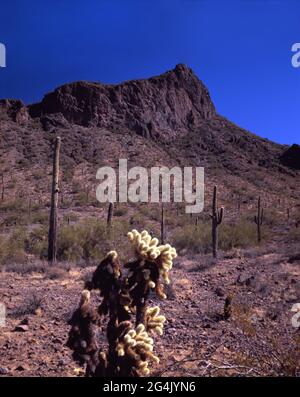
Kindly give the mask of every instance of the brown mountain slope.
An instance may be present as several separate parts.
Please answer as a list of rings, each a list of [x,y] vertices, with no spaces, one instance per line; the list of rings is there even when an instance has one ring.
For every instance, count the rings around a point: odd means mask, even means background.
[[[116,164],[119,158],[127,158],[130,164],[151,166],[156,164],[175,165],[197,165],[206,167],[206,174],[223,186],[227,183],[229,191],[242,185],[245,181],[254,187],[282,195],[298,197],[297,186],[295,179],[299,181],[299,171],[281,159],[287,147],[259,137],[239,127],[217,114],[206,87],[194,74],[191,69],[184,65],[177,65],[175,69],[153,78],[126,82],[116,85],[104,85],[99,83],[79,82],[67,84],[46,95],[40,103],[26,106],[20,101],[12,100],[0,100],[0,143],[1,167],[4,174],[8,167],[30,171],[34,166],[49,165],[53,137],[58,133],[62,138],[62,167],[70,168],[84,162],[90,163],[91,178],[95,175],[97,166],[109,163]]]

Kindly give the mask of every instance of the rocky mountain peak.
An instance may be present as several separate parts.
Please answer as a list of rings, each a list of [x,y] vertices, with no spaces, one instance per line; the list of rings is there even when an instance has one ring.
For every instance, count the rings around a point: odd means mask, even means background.
[[[147,79],[130,81],[115,85],[109,85],[91,82],[81,81],[61,86],[45,96],[42,102],[29,106],[29,112],[32,118],[39,117],[44,125],[51,126],[51,119],[53,125],[64,122],[81,125],[87,127],[126,128],[134,131],[143,136],[168,140],[185,134],[189,129],[198,125],[201,121],[211,119],[215,114],[215,109],[207,89],[188,66],[179,64],[172,70],[158,76]]]

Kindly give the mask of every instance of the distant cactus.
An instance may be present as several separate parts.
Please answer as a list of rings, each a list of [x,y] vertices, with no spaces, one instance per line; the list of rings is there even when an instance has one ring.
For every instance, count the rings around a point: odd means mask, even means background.
[[[222,223],[224,212],[224,208],[222,207],[218,210],[217,203],[217,186],[214,186],[213,193],[212,208],[212,212],[211,216],[212,220],[212,241],[213,257],[217,259],[218,243],[218,226]]]
[[[150,372],[149,366],[150,362],[159,363],[159,358],[153,353],[154,341],[150,335],[162,335],[165,318],[160,312],[159,306],[147,307],[147,300],[151,290],[155,290],[158,297],[162,299],[166,298],[163,288],[163,282],[169,284],[169,271],[172,267],[173,260],[176,256],[176,250],[169,245],[158,245],[158,239],[151,237],[147,231],[140,232],[133,230],[127,235],[135,251],[135,259],[125,264],[124,267],[129,273],[123,276],[118,254],[114,251],[109,252],[96,269],[90,281],[86,282],[79,308],[75,311],[70,322],[71,328],[67,344],[73,351],[73,358],[80,364],[86,363],[86,376],[100,377],[117,376],[147,376]],[[100,316],[109,316],[107,327],[108,351],[104,352],[99,346],[98,340],[95,336],[95,328],[99,324]],[[89,290],[100,289],[101,302],[96,313],[90,306],[90,295]],[[135,314],[135,322],[132,321]]]
[[[164,205],[162,201],[161,206],[161,220],[160,224],[161,234],[161,243],[164,244],[165,232],[165,220]]]
[[[232,294],[228,294],[225,300],[224,307],[224,319],[226,320],[230,318],[232,313],[232,302],[233,296]]]
[[[31,219],[31,215],[32,201],[30,197],[29,196],[28,203],[28,219],[29,223]]]
[[[57,246],[57,234],[58,212],[58,201],[59,185],[58,187],[59,179],[59,158],[60,154],[61,138],[57,136],[55,143],[53,161],[52,189],[51,196],[51,204],[50,217],[48,239],[48,261],[52,264],[56,262]]]
[[[112,202],[110,202],[108,207],[107,220],[107,226],[108,230],[110,229],[112,225],[112,221],[114,206]]]
[[[260,195],[258,199],[257,210],[257,215],[254,216],[254,221],[257,226],[257,238],[259,244],[261,241],[261,227],[263,223],[263,217],[264,211],[262,207],[261,209],[261,200]]]
[[[5,187],[4,182],[4,175],[2,174],[1,178],[2,182],[1,195],[1,199],[3,202],[4,198]]]

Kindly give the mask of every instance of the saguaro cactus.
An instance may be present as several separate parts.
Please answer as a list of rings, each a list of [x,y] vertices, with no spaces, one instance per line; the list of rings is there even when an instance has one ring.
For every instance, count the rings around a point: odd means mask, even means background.
[[[260,195],[258,199],[257,211],[257,215],[254,216],[254,222],[256,223],[257,227],[257,235],[258,243],[262,242],[261,241],[261,227],[263,223],[263,215],[264,211],[262,207],[261,209],[261,200]]]
[[[212,208],[212,212],[211,216],[212,220],[212,241],[213,257],[215,258],[217,257],[218,245],[218,226],[222,223],[224,212],[224,208],[222,207],[218,210],[217,203],[217,186],[214,186],[213,193]]]
[[[29,223],[31,219],[31,214],[32,202],[30,197],[29,196],[28,203],[28,219]]]
[[[161,225],[159,226],[161,226],[160,230],[161,228],[161,243],[164,244],[165,234],[165,217],[164,208],[164,204],[162,201],[161,206]]]
[[[107,228],[110,229],[112,224],[113,211],[114,207],[113,203],[111,201],[109,204],[107,218]]]
[[[56,262],[57,246],[57,234],[58,212],[58,201],[59,185],[58,187],[59,179],[59,159],[61,142],[61,138],[57,137],[55,141],[54,153],[53,162],[52,188],[51,197],[51,203],[50,218],[48,240],[48,261],[52,264]]]
[[[4,199],[4,193],[5,189],[4,180],[4,176],[2,173],[2,182],[1,197],[2,202]]]

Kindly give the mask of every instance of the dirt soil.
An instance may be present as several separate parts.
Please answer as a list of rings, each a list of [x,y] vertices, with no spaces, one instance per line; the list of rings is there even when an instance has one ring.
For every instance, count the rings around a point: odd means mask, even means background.
[[[152,375],[167,376],[240,376],[295,375],[299,373],[299,331],[291,326],[291,306],[300,301],[300,260],[288,260],[298,247],[281,240],[260,248],[224,254],[218,261],[214,261],[208,256],[178,257],[172,271],[172,285],[167,289],[168,299],[160,303],[162,313],[167,317],[164,335],[155,341],[155,350],[161,359],[161,363],[153,368]],[[52,280],[45,274],[32,274],[0,273],[0,295],[7,308],[6,326],[0,329],[0,373],[5,376],[82,376],[71,357],[71,353],[65,345],[69,329],[67,321],[78,302],[84,282],[95,267],[74,268]],[[230,318],[226,320],[224,316],[224,304],[227,297],[232,297]],[[156,297],[152,296],[151,303],[157,304]],[[93,299],[99,299],[95,291]],[[24,314],[32,310],[33,314]]]

